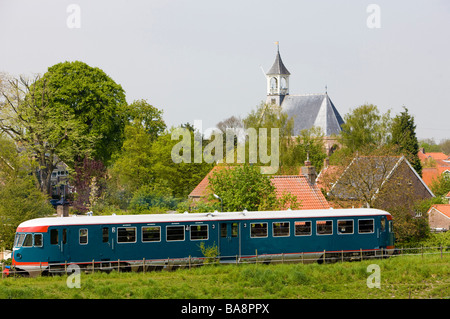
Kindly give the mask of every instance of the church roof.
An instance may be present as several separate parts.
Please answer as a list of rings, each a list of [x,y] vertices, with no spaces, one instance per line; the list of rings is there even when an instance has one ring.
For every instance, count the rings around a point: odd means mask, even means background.
[[[308,95],[287,95],[285,96],[281,105],[281,109],[286,112],[289,118],[294,117],[294,135],[298,136],[302,130],[312,128],[313,126],[321,128],[325,136],[329,136],[333,134],[338,134],[342,131],[341,126],[344,122],[341,116],[327,94],[310,94]]]
[[[275,61],[271,68],[266,74],[269,75],[276,75],[280,74],[285,75],[290,75],[290,73],[284,65],[281,58],[279,51],[278,50],[277,55]]]

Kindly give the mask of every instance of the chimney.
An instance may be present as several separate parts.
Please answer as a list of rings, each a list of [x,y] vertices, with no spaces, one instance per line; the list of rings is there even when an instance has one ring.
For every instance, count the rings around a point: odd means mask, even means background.
[[[304,165],[301,169],[301,174],[305,175],[307,178],[307,179],[311,185],[314,185],[317,177],[316,171],[314,166],[312,166],[310,160],[309,162],[309,159],[305,161],[305,167]]]

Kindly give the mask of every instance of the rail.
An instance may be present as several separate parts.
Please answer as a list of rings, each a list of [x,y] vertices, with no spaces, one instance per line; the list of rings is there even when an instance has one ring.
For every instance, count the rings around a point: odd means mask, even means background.
[[[75,263],[80,270],[86,273],[91,273],[95,271],[104,271],[108,272],[115,271],[119,272],[138,271],[144,272],[158,270],[166,270],[170,271],[182,268],[187,269],[201,266],[217,264],[248,264],[289,263],[328,263],[354,261],[359,261],[392,257],[396,258],[404,256],[422,256],[422,258],[431,255],[439,255],[442,260],[445,254],[450,254],[450,246],[442,246],[438,247],[424,247],[371,250],[335,251],[325,251],[310,253],[286,254],[269,255],[267,254],[259,254],[256,250],[254,255],[239,256],[201,257],[171,258],[155,260],[146,260],[145,258],[141,260],[125,261],[118,260],[112,261],[99,261],[93,260],[89,262],[79,263]],[[69,262],[38,265],[31,271],[25,271],[6,265],[2,261],[2,279],[9,275],[18,276],[25,275],[40,276],[48,274],[69,274],[73,272],[73,267],[74,263]]]

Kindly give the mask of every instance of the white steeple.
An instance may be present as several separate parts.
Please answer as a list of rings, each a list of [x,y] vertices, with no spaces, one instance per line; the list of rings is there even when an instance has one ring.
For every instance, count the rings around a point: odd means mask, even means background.
[[[289,79],[290,73],[284,65],[280,55],[278,42],[276,42],[277,46],[277,53],[275,61],[270,70],[266,73],[267,85],[267,104],[274,104],[280,106],[285,96],[289,94]]]

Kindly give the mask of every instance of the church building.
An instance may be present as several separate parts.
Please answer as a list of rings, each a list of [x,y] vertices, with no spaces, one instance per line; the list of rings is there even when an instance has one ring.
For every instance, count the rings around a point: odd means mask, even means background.
[[[274,107],[280,107],[282,111],[287,113],[290,118],[294,117],[294,136],[298,136],[302,130],[312,128],[313,126],[321,128],[326,140],[328,150],[335,139],[333,136],[339,135],[342,130],[341,126],[344,122],[342,118],[327,93],[319,94],[291,95],[289,92],[289,79],[290,73],[284,65],[278,48],[275,61],[270,69],[266,74],[267,82],[267,98],[266,103]]]

